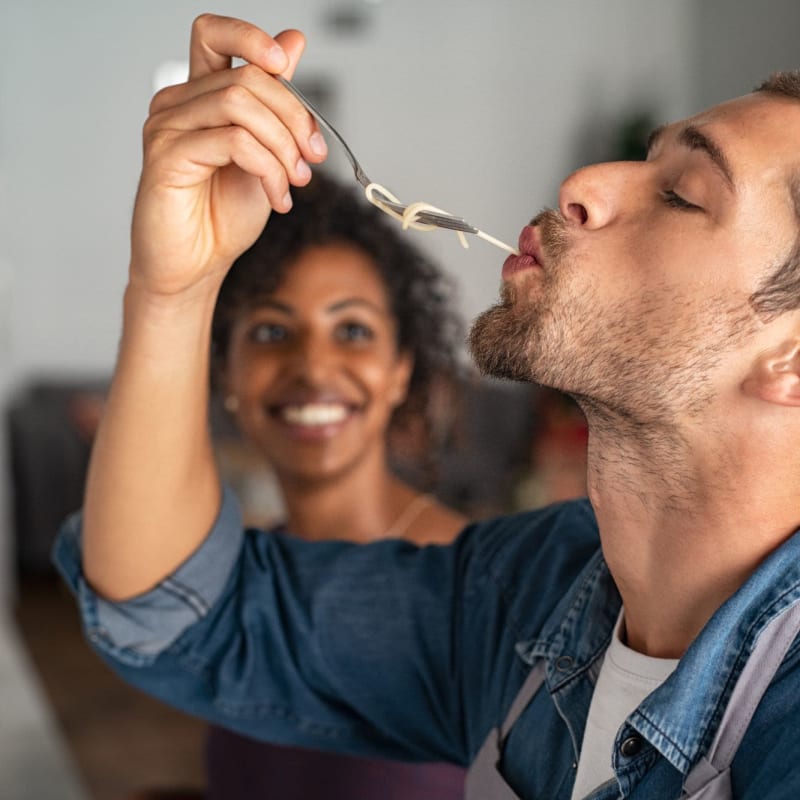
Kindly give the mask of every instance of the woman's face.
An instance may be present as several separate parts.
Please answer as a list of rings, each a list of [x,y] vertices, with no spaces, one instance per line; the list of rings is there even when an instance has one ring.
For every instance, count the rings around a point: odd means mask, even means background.
[[[306,249],[288,269],[282,284],[257,307],[244,311],[234,323],[228,353],[225,380],[226,393],[237,397],[236,421],[245,437],[263,453],[284,480],[327,481],[361,466],[382,469],[385,462],[385,434],[392,412],[404,399],[412,367],[411,357],[397,352],[396,326],[382,280],[370,256],[347,244],[332,244]]]

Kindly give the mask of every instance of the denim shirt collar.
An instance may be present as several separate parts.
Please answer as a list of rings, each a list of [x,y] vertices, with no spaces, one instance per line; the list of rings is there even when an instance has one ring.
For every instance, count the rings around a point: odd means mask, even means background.
[[[800,600],[800,533],[799,529],[763,562],[741,587],[713,615],[681,659],[677,668],[663,684],[646,698],[628,718],[628,723],[642,735],[681,773],[686,774],[707,750],[715,734],[735,684],[750,655],[761,632],[779,613]],[[621,607],[621,599],[602,555],[599,551],[586,566],[572,590],[557,607],[537,638],[518,642],[516,648],[518,655],[529,665],[537,658],[546,658],[546,685],[552,694],[585,672],[596,680],[600,657],[606,650]],[[790,649],[790,654],[800,646],[796,641]]]

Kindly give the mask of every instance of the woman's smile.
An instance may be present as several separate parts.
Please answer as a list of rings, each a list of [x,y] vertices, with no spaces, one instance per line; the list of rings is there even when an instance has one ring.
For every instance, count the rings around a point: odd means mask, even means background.
[[[309,248],[292,264],[280,285],[245,313],[234,328],[228,360],[228,389],[240,400],[236,423],[251,440],[257,442],[279,473],[310,476],[331,476],[360,463],[380,463],[384,457],[385,432],[397,403],[404,398],[411,367],[410,359],[398,350],[396,324],[381,277],[369,256],[352,247],[333,244]]]

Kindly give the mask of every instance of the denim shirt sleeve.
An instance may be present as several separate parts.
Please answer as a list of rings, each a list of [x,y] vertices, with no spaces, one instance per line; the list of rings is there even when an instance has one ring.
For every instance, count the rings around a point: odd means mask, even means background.
[[[282,532],[242,531],[235,497],[227,491],[219,518],[203,545],[175,573],[154,589],[125,603],[106,603],[91,590],[80,572],[80,517],[71,518],[60,534],[54,558],[77,595],[88,637],[101,657],[127,682],[181,710],[259,740],[368,756],[468,764],[524,680],[526,666],[515,645],[534,637],[596,546],[596,536],[574,533],[575,514],[568,510],[470,524],[452,545],[419,547],[399,539],[360,544],[343,541],[309,542]]]
[[[111,602],[96,594],[83,577],[81,566],[81,537],[82,513],[75,513],[65,522],[54,547],[53,558],[56,566],[77,597],[87,637],[98,649],[123,662],[138,666],[150,663],[167,648],[190,626],[206,615],[220,595],[240,551],[243,537],[240,508],[233,492],[225,488],[221,508],[213,528],[200,547],[172,574],[151,590],[125,602]]]

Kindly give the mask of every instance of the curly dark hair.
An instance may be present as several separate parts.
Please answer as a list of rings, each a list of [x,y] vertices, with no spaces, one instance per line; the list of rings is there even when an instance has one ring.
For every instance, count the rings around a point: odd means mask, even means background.
[[[306,187],[292,189],[293,207],[287,214],[272,214],[264,230],[254,244],[235,261],[224,281],[218,298],[212,325],[212,383],[217,384],[225,368],[231,329],[238,315],[253,307],[278,288],[292,265],[306,248],[334,243],[345,243],[359,248],[373,260],[386,290],[392,312],[397,324],[398,348],[413,355],[414,365],[406,400],[394,413],[391,424],[394,433],[414,419],[423,423],[425,434],[430,435],[433,424],[428,396],[435,380],[458,377],[458,347],[463,340],[463,324],[454,307],[454,286],[452,281],[414,246],[394,221],[366,201],[361,194],[318,171]]]

